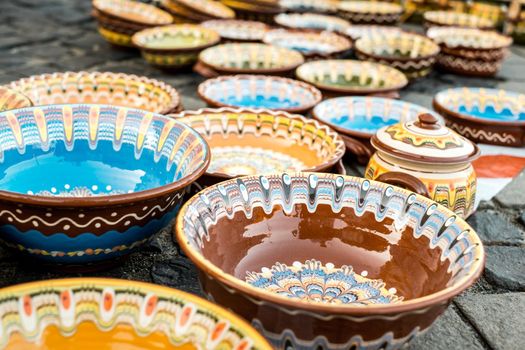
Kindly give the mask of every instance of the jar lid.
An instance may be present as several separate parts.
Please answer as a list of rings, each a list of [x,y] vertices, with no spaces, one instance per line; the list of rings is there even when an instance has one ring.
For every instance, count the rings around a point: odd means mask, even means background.
[[[418,120],[414,120],[404,123],[400,123],[385,127],[381,129],[372,137],[371,142],[376,149],[392,156],[406,160],[427,163],[461,163],[473,161],[479,156],[479,148],[472,142],[443,125],[439,123],[438,118],[434,115],[429,113],[425,113],[418,116]]]

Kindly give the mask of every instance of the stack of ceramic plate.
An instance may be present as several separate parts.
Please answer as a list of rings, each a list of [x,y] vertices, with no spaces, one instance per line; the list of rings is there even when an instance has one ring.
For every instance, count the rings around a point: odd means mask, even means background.
[[[217,1],[207,0],[159,0],[159,6],[171,13],[176,23],[196,23],[208,20],[217,19],[231,19],[235,17],[235,13],[231,9]]]
[[[173,17],[168,13],[159,9],[154,6],[138,2],[127,0],[93,0],[93,16],[97,19],[99,33],[109,42],[115,45],[127,47],[132,47],[131,36],[135,33],[141,30],[152,27],[166,25],[173,22]]]
[[[278,0],[222,0],[222,3],[235,11],[236,17],[240,19],[260,21],[265,23],[274,24],[274,16],[283,12],[283,8],[280,5]]]

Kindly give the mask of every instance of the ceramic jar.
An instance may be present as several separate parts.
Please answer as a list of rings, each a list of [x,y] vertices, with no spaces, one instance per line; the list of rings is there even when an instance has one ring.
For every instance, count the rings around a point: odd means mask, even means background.
[[[377,151],[369,161],[365,174],[366,178],[401,186],[428,197],[450,209],[463,218],[468,217],[474,210],[476,186],[476,174],[471,164],[479,155],[479,149],[475,144],[439,123],[437,118],[431,114],[421,114],[417,120],[396,124],[382,128],[371,138],[371,144]]]

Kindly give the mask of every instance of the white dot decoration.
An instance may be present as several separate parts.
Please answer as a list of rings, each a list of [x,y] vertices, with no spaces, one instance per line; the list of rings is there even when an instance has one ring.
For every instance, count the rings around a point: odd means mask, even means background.
[[[365,270],[361,272],[361,276],[365,277],[368,276],[368,272]]]
[[[18,209],[14,210],[17,212],[15,213],[22,214],[22,210]]]
[[[292,265],[296,268],[301,268],[302,266],[302,264],[298,261],[294,261]]]
[[[64,187],[67,191],[68,190],[72,187],[68,184],[65,184]]]
[[[106,187],[106,191],[111,191],[112,190],[112,186],[111,185],[107,185]]]
[[[130,221],[125,221],[124,224],[126,226],[130,225]]]
[[[396,294],[397,293],[397,289],[395,288],[391,288],[387,291],[392,294]]]
[[[79,214],[78,215],[79,218],[84,218],[85,216],[85,214],[81,213]]]
[[[117,216],[117,212],[112,212],[111,215],[111,217],[113,217]]]
[[[37,221],[35,220],[31,222],[33,223],[32,224],[36,227],[40,226],[39,225]]]
[[[48,212],[46,213],[45,214],[46,217],[50,217],[53,215],[49,212]]]
[[[142,210],[145,211],[148,209],[147,205],[146,207],[145,205]]]
[[[69,230],[70,229],[70,225],[67,225],[67,224],[63,226],[64,231],[65,230]]]
[[[32,195],[34,194],[33,191],[29,190],[28,189],[27,194]]]
[[[58,190],[54,187],[52,187],[51,190],[52,193],[56,193],[57,191]]]
[[[96,185],[94,185],[90,188],[94,191],[97,191],[98,190],[98,186]]]
[[[97,228],[100,228],[101,226],[101,224],[99,223],[95,223],[95,225],[93,225]]]
[[[13,222],[13,218],[12,217],[8,217],[7,219],[9,222]]]

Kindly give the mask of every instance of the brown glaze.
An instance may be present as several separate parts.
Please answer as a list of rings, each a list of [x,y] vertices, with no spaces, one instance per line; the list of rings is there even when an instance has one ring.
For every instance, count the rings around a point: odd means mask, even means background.
[[[375,179],[377,181],[387,183],[395,186],[402,187],[431,199],[431,197],[426,186],[422,181],[415,177],[407,173],[399,172],[395,172],[391,172],[383,173]]]
[[[349,153],[356,158],[359,164],[363,165],[367,164],[370,158],[376,150],[371,146],[369,138],[360,138],[352,136],[345,135],[340,133],[340,135],[344,142],[347,150],[347,154]]]

